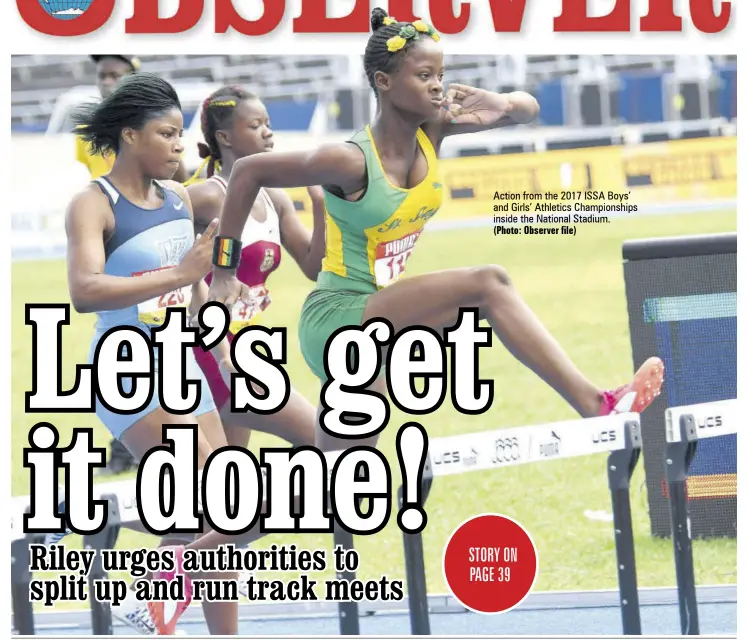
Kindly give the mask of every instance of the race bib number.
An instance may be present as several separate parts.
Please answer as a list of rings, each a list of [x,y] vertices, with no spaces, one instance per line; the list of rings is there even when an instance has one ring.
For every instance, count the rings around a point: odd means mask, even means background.
[[[249,303],[242,300],[237,301],[233,306],[231,310],[231,316],[229,330],[234,335],[243,328],[253,323],[258,315],[270,305],[271,299],[268,291],[263,285],[250,288],[252,299]]]
[[[163,294],[145,301],[138,304],[138,320],[148,325],[157,326],[164,323],[167,308],[188,308],[191,301],[191,286],[188,285]],[[174,267],[164,267],[164,268],[133,273],[133,276],[137,276],[146,277],[153,274]]]
[[[414,249],[415,244],[421,232],[417,231],[401,238],[378,244],[376,248],[374,271],[376,283],[379,287],[385,287],[399,279],[405,270],[406,264]]]

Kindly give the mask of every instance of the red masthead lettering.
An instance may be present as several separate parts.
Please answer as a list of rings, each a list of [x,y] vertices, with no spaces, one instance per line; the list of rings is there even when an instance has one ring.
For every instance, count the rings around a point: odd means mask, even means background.
[[[654,31],[657,32],[678,32],[682,31],[682,19],[674,13],[673,0],[659,0],[656,2],[650,2],[647,15],[643,16],[640,21],[640,30],[646,32]]]
[[[610,14],[598,17],[589,17],[587,10],[587,0],[564,0],[562,12],[554,21],[554,30],[558,32],[630,32],[630,0],[616,0],[614,8]]]
[[[490,0],[490,8],[492,13],[495,32],[520,32],[525,11],[526,0]]]
[[[729,24],[732,3],[728,1],[723,1],[721,5],[721,10],[719,15],[714,14],[714,0],[690,0],[690,9],[693,23],[698,30],[705,33],[716,33],[724,30]]]
[[[247,20],[240,16],[234,7],[231,0],[216,0],[216,33],[226,33],[230,27],[244,35],[253,36],[265,35],[273,31],[281,22],[285,11],[285,0],[264,0],[263,5],[263,15],[257,20]]]
[[[79,36],[95,32],[108,21],[113,11],[116,0],[92,0],[89,8],[73,19],[67,20],[56,18],[44,9],[39,0],[15,0],[20,16],[28,26],[40,33],[53,36]],[[177,13],[169,18],[159,18],[159,0],[134,0],[134,14],[125,21],[125,33],[169,34],[185,32],[193,28],[201,19],[205,0],[179,0]],[[592,17],[588,15],[588,0],[562,0],[562,12],[554,21],[554,31],[559,32],[631,32],[631,0],[615,0],[613,10],[605,16]],[[327,0],[301,0],[301,14],[293,20],[293,31],[297,33],[369,33],[369,2],[356,0],[350,13],[344,17],[327,18]],[[286,9],[286,0],[263,0],[263,15],[257,20],[246,20],[236,11],[232,0],[215,0],[215,33],[226,33],[230,28],[246,36],[262,36],[271,32],[281,24]],[[715,0],[688,0],[693,26],[701,32],[711,34],[721,32],[729,26],[733,1],[721,0],[719,12],[715,10]],[[470,18],[471,2],[459,2],[457,16],[452,2],[428,0],[430,20],[435,29],[444,34],[455,34],[465,31]],[[683,19],[674,12],[674,0],[650,0],[647,14],[640,19],[640,31],[645,32],[682,32]],[[526,0],[489,0],[495,33],[521,32]],[[412,22],[418,18],[414,14],[414,0],[388,0],[389,14],[403,22]]]
[[[466,2],[461,4],[461,12],[456,16],[453,9],[452,3],[439,0],[430,0],[430,14],[433,27],[438,31],[444,34],[453,34],[462,32],[467,27],[470,16],[470,3]]]
[[[115,0],[93,0],[87,10],[82,14],[74,19],[66,20],[55,18],[46,11],[37,0],[16,0],[17,7],[21,17],[28,26],[41,33],[54,36],[76,36],[88,34],[98,29],[106,23],[113,11]]]
[[[195,26],[199,21],[202,15],[204,6],[204,0],[179,0],[179,5],[176,14],[168,18],[159,18],[159,0],[134,0],[134,9],[132,17],[125,21],[125,33],[147,33],[151,34],[158,33],[178,33],[187,31]]]
[[[293,31],[297,33],[364,33],[370,30],[368,3],[361,0],[355,0],[355,4],[351,12],[346,16],[338,18],[329,18],[326,14],[326,0],[302,0],[302,8],[300,16],[293,21]]]
[[[412,22],[418,19],[414,14],[413,9],[413,0],[389,0],[388,7],[388,13],[399,21],[402,22]]]

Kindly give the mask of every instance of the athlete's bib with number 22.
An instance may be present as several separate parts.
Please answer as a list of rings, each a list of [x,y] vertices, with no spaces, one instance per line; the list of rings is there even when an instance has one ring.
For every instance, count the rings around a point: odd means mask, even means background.
[[[145,301],[138,304],[138,319],[145,324],[150,325],[161,325],[165,319],[167,308],[187,308],[191,301],[191,286],[188,285],[163,294]],[[174,267],[165,267],[158,269],[138,272],[134,272],[132,276],[148,276]]]

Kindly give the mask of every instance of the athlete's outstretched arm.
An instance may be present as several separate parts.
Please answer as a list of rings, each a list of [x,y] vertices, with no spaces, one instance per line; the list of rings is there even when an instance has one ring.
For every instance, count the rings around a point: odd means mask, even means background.
[[[160,271],[146,277],[133,276],[127,277],[105,274],[105,257],[104,236],[107,226],[109,202],[93,185],[74,197],[66,212],[67,260],[69,290],[72,303],[76,311],[83,313],[126,308],[181,287],[191,285],[208,273],[211,266],[212,246],[217,227],[217,220],[211,226],[185,257],[181,264],[172,269]]]
[[[323,146],[316,150],[305,152],[275,152],[267,154],[257,154],[239,159],[234,164],[228,184],[220,218],[219,235],[232,238],[240,238],[246,221],[261,188],[286,188],[333,184],[348,192],[363,188],[365,179],[365,162],[363,154],[356,145],[342,143]]]
[[[307,152],[276,152],[249,156],[238,160],[233,167],[220,217],[219,236],[236,240],[241,237],[246,220],[262,187],[273,188],[307,187],[317,185],[333,185],[339,187],[343,193],[351,193],[365,187],[366,175],[365,157],[357,145],[342,143],[323,146],[316,150]],[[248,289],[235,278],[235,269],[215,268],[208,298],[231,307],[240,296],[250,301]]]
[[[269,192],[278,214],[280,222],[280,231],[282,244],[299,266],[305,276],[311,280],[316,280],[320,270],[325,251],[325,207],[322,187],[315,186],[307,188],[312,201],[313,231],[309,232],[296,213],[294,205],[288,194],[283,190],[273,190]]]
[[[529,123],[537,119],[540,109],[538,102],[534,97],[525,92],[498,93],[459,84],[451,84],[448,89],[438,123],[440,139],[453,135],[478,132],[506,126]]]
[[[189,321],[192,326],[201,329],[199,322],[199,314],[201,307],[207,303],[208,287],[206,280],[202,279],[192,285],[192,297],[189,309]],[[211,349],[217,361],[222,364],[223,361],[231,362],[230,355],[230,343],[226,335],[222,340]]]

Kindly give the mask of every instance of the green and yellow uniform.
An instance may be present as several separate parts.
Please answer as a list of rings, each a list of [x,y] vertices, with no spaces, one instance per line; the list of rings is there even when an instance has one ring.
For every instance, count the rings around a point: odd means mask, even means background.
[[[427,221],[437,213],[442,201],[442,187],[439,179],[436,153],[430,140],[420,128],[417,133],[417,140],[427,162],[428,170],[424,179],[410,190],[393,186],[384,172],[369,126],[349,139],[360,147],[365,157],[368,182],[363,196],[358,201],[348,201],[325,192],[326,218],[326,251],[315,289],[309,294],[302,308],[299,326],[300,345],[305,360],[316,376],[325,382],[324,353],[327,340],[337,329],[347,326],[360,326],[368,296],[399,279]]]

